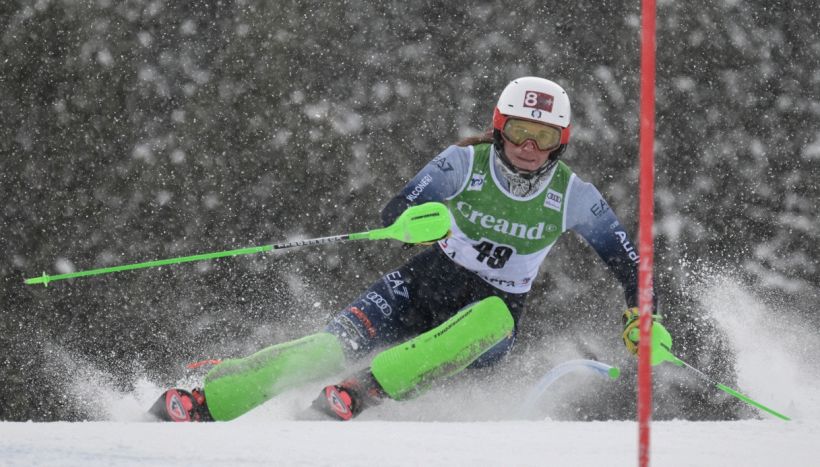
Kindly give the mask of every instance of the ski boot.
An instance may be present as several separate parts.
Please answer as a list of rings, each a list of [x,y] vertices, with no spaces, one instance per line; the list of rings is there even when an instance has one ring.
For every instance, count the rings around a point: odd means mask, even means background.
[[[204,392],[200,389],[195,387],[191,392],[181,389],[170,389],[162,394],[149,410],[149,413],[161,421],[178,422],[203,422],[214,421],[207,407]]]
[[[313,402],[311,407],[316,410],[335,419],[345,421],[352,419],[366,408],[380,404],[386,396],[380,385],[375,379],[369,369],[367,369],[335,385],[330,385],[323,388],[319,395]]]

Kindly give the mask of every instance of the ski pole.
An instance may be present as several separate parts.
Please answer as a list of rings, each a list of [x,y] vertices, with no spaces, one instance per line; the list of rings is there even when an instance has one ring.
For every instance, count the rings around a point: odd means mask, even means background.
[[[791,419],[737,391],[714,380],[699,370],[672,354],[670,348],[665,345],[661,344],[662,352],[665,352],[664,360],[669,361],[679,366],[682,366],[703,380],[711,384],[717,388],[749,405],[753,406],[783,420],[789,421]]]
[[[538,402],[550,386],[559,379],[568,374],[585,372],[595,374],[610,380],[616,380],[620,375],[620,369],[604,363],[593,360],[583,359],[578,359],[565,362],[549,370],[529,392],[524,403],[519,407],[518,414],[521,418],[525,418],[534,411]]]
[[[352,240],[370,240],[393,239],[408,243],[420,243],[438,240],[446,235],[450,228],[450,218],[448,209],[443,203],[430,202],[419,205],[412,206],[405,210],[393,224],[387,227],[364,232],[294,241],[289,242],[186,256],[90,270],[54,275],[49,275],[44,272],[42,276],[26,279],[25,285],[42,284],[47,287],[49,282],[67,279],[100,275],[130,270],[156,267],[187,262],[199,261],[232,256],[258,253],[295,247],[342,242]]]

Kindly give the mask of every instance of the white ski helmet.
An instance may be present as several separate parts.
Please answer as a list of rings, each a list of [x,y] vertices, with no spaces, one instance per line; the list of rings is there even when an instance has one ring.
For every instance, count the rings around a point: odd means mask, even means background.
[[[507,121],[510,117],[551,125],[561,129],[560,145],[554,149],[545,165],[531,173],[524,173],[520,175],[540,175],[554,166],[569,140],[570,133],[571,111],[569,98],[565,90],[555,82],[537,77],[523,77],[514,80],[508,84],[502,92],[494,111],[493,117],[494,143],[503,163],[515,172],[522,172],[510,163],[503,152],[502,132]]]

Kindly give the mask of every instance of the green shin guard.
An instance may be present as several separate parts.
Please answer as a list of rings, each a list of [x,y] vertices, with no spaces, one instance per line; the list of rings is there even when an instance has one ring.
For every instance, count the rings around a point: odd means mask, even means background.
[[[371,363],[371,372],[388,396],[397,400],[409,398],[419,394],[436,379],[453,375],[464,369],[493,346],[512,334],[514,321],[505,303],[499,297],[489,297],[462,310],[441,325],[417,337],[378,354]]]
[[[344,362],[343,350],[336,336],[323,332],[292,341],[268,347],[254,354],[244,358],[227,360],[212,369],[205,378],[204,390],[209,411],[215,420],[224,421],[233,419],[249,411],[285,390],[316,379],[331,375],[342,370]]]

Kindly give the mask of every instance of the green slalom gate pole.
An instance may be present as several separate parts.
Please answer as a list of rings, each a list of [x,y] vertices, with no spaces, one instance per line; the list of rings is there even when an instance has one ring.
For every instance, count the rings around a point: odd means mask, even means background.
[[[714,380],[696,368],[685,362],[673,354],[667,346],[661,344],[658,349],[655,348],[651,349],[655,352],[660,349],[662,354],[663,359],[679,366],[682,366],[703,380],[711,384],[722,391],[740,400],[749,405],[753,406],[778,418],[787,421],[792,419],[768,407],[733,389]]]
[[[373,240],[392,239],[411,244],[434,241],[445,237],[450,228],[450,216],[446,206],[437,202],[430,202],[409,207],[391,226],[364,232],[302,240],[297,241],[207,253],[153,261],[53,275],[43,274],[42,276],[26,279],[25,284],[29,285],[42,284],[46,286],[51,282],[68,279],[100,275],[124,271],[157,267],[181,263],[207,260],[225,257],[258,253],[295,247],[334,243],[353,240]]]

